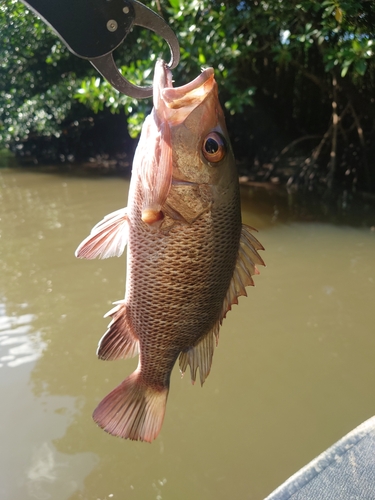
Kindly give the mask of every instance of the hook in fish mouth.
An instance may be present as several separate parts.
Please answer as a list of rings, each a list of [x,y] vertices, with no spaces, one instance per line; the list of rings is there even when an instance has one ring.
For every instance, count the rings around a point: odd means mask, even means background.
[[[170,70],[164,61],[160,59],[156,62],[154,75],[153,86],[154,91],[153,96],[154,109],[161,119],[167,120],[172,126],[182,123],[207,97],[212,92],[217,92],[217,85],[214,78],[214,69],[210,67],[203,70],[201,74],[192,81],[179,87],[173,87],[172,74]]]
[[[190,82],[179,87],[173,87],[172,73],[165,61],[158,59],[155,65],[154,83],[154,89],[161,94],[161,98],[168,107],[172,109],[178,109],[194,103],[199,104],[210,91],[215,84],[214,77],[214,69],[210,67],[203,69],[200,75]]]
[[[129,0],[128,6],[134,18],[132,25],[143,27],[152,31],[163,38],[167,43],[170,50],[171,58],[168,64],[164,63],[165,67],[172,69],[178,65],[180,58],[180,49],[177,37],[174,32],[162,17],[152,10],[136,0]],[[153,96],[153,86],[141,86],[133,84],[126,79],[120,72],[117,67],[111,52],[90,59],[91,63],[104,78],[107,79],[112,86],[121,93],[137,99],[143,99]]]

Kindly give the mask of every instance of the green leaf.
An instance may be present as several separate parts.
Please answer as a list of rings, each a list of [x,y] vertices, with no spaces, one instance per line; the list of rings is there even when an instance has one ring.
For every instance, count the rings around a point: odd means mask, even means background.
[[[179,9],[180,5],[180,0],[169,0],[170,5],[175,9]]]
[[[206,58],[202,52],[200,52],[198,57],[199,63],[203,65],[206,64]]]
[[[341,24],[343,20],[343,12],[341,8],[337,7],[336,6],[335,13],[335,18],[338,23]]]
[[[343,67],[341,72],[341,76],[343,79],[346,75],[348,71],[349,67],[350,66],[345,66],[346,67]]]
[[[366,60],[362,59],[360,59],[356,61],[354,65],[354,68],[357,73],[362,76],[365,74],[367,68],[367,64]]]

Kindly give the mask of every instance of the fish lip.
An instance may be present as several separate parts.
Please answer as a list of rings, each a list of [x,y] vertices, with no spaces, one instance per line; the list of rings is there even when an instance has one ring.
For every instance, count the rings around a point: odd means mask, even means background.
[[[178,109],[188,105],[197,105],[201,103],[211,91],[215,84],[214,79],[214,71],[211,67],[203,70],[201,74],[196,77],[195,79],[188,83],[179,87],[166,87],[162,89],[161,94],[163,101],[169,108]]]
[[[162,104],[161,93],[163,89],[173,87],[172,78],[172,73],[163,59],[158,59],[155,65],[154,75],[153,82],[153,104],[155,109],[158,110]]]
[[[214,75],[214,70],[212,67],[202,68],[202,72],[195,79],[188,83],[179,87],[173,87],[172,73],[165,61],[161,59],[158,59],[155,66],[155,71],[154,82],[159,90],[169,89],[173,89],[174,92],[184,94],[196,89],[205,83],[210,77]]]
[[[173,87],[172,74],[164,61],[159,59],[155,65],[154,84],[154,106],[157,112],[164,110],[169,116],[168,110],[178,110],[188,107],[190,112],[198,106],[216,86],[214,75],[214,69],[210,67],[203,69],[202,73],[190,82],[179,87]]]

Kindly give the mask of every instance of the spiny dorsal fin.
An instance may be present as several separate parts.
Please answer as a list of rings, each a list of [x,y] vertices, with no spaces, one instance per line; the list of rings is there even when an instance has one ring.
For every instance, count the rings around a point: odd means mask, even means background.
[[[128,323],[126,312],[126,304],[122,301],[118,301],[113,309],[108,312],[104,317],[112,316],[112,320],[109,325],[108,329],[99,342],[97,354],[100,359],[107,360],[125,359],[133,357],[139,353],[139,342]]]
[[[191,378],[192,383],[195,384],[197,370],[199,367],[199,373],[201,385],[203,384],[209,373],[211,368],[212,360],[215,344],[215,338],[217,345],[220,324],[217,322],[213,329],[200,340],[198,344],[192,347],[188,351],[180,353],[179,364],[181,373],[184,374],[188,365],[190,366]]]
[[[264,262],[257,250],[264,250],[264,248],[260,242],[254,237],[251,231],[257,231],[253,228],[244,224],[242,226],[238,255],[232,279],[226,296],[224,300],[222,311],[220,319],[220,324],[233,304],[238,304],[238,296],[247,296],[245,286],[254,286],[254,282],[251,276],[259,274],[259,271],[255,264],[266,266]]]
[[[240,242],[238,255],[233,276],[229,286],[227,294],[224,300],[221,314],[213,329],[200,340],[198,344],[192,347],[188,351],[180,353],[179,360],[179,364],[182,375],[190,365],[191,377],[193,384],[196,379],[197,369],[199,368],[200,381],[202,386],[210,371],[215,344],[215,339],[217,346],[219,337],[219,329],[226,314],[231,308],[232,304],[237,303],[240,295],[247,295],[245,287],[250,285],[254,285],[252,275],[259,274],[256,264],[265,265],[257,250],[265,250],[260,242],[252,235],[250,231],[255,230],[249,226],[242,225]]]
[[[127,243],[128,237],[128,227],[127,208],[123,208],[105,216],[105,217],[93,227],[90,234],[78,247],[74,255],[79,258],[93,259],[98,257],[102,259],[115,256],[121,256]]]

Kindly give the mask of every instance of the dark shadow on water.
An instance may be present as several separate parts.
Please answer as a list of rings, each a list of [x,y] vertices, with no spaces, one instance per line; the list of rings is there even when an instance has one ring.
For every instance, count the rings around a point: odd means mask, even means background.
[[[49,174],[66,178],[77,178],[98,179],[118,177],[119,178],[130,178],[131,172],[131,163],[126,162],[126,166],[120,169],[113,168],[105,163],[89,162],[77,164],[75,163],[68,163],[54,164],[50,165],[46,164],[32,166],[28,165],[20,165],[14,158],[10,157],[6,160],[0,155],[0,169],[10,168],[15,171],[20,175],[22,175],[22,173]]]
[[[245,186],[241,186],[242,207],[243,211],[262,215],[262,222],[269,226],[280,224],[286,224],[294,222],[317,222],[356,227],[366,227],[375,231],[375,198],[365,193],[350,193],[346,191],[314,192],[306,192],[298,191],[290,193],[283,187],[272,188]]]
[[[371,228],[375,226],[375,196],[369,193],[344,191],[339,189],[308,191],[301,190],[290,191],[284,186],[276,186],[269,183],[258,185],[241,185],[242,210],[262,216],[262,222],[258,229],[262,227],[295,222],[320,222],[357,227],[366,227]],[[75,178],[101,180],[107,178],[130,179],[131,173],[131,163],[127,162],[127,166],[120,170],[112,168],[104,163],[100,165],[94,162],[57,164],[53,165],[19,166],[15,158],[10,155],[0,155],[0,168],[10,168],[19,175],[26,174],[51,174],[64,179]]]

